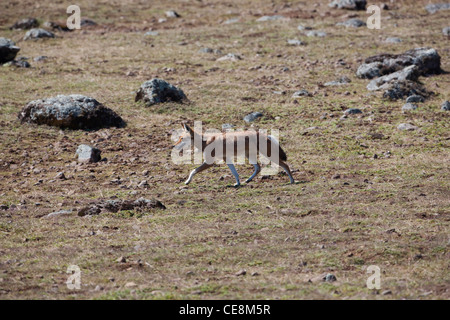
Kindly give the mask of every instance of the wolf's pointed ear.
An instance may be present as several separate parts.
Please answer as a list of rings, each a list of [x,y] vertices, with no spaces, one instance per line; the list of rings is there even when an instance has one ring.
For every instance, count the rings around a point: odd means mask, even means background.
[[[192,137],[194,133],[194,132],[187,124],[183,124],[184,129],[188,132],[189,132]]]

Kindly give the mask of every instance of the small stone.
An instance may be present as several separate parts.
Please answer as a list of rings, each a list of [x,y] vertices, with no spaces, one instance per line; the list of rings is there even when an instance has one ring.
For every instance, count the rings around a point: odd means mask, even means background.
[[[248,123],[252,122],[263,116],[264,115],[260,112],[255,112],[251,113],[247,115],[243,118],[244,121]]]
[[[312,94],[306,90],[302,89],[303,90],[296,91],[292,96],[292,98],[295,98],[305,96],[309,97],[313,95]]]
[[[442,29],[442,31],[443,35],[449,37],[450,35],[450,26],[448,27],[446,27]]]
[[[286,42],[288,42],[288,45],[297,46],[304,45],[306,44],[302,41],[297,39],[290,39]]]
[[[236,23],[240,21],[240,18],[236,17],[238,18],[231,18],[223,22],[223,24],[231,24]]]
[[[49,214],[43,217],[46,218],[52,218],[64,216],[70,216],[72,215],[72,211],[65,210],[61,210],[61,211],[54,212]]]
[[[235,127],[233,124],[226,123],[228,124],[222,124],[222,130],[229,130]]]
[[[239,55],[231,53],[228,53],[228,54],[217,59],[217,61],[235,61],[242,60],[242,59]]]
[[[67,180],[67,178],[65,176],[64,172],[59,172],[54,178],[54,179]]]
[[[329,5],[330,7],[339,9],[354,10],[365,10],[366,8],[367,1],[365,0],[333,0]]]
[[[299,25],[297,28],[299,31],[310,30],[312,30],[312,28],[308,26]]]
[[[329,282],[333,282],[337,281],[337,278],[332,274],[327,274],[324,279],[324,281]]]
[[[423,96],[417,95],[412,95],[408,97],[407,96],[406,103],[411,103],[424,102],[425,100]]]
[[[53,33],[44,29],[39,28],[36,28],[29,30],[25,35],[23,39],[24,40],[36,39],[43,38],[54,38],[55,36]]]
[[[166,11],[165,14],[168,18],[177,18],[181,17],[177,12],[173,10],[168,10],[170,11]]]
[[[235,272],[235,276],[243,276],[247,274],[245,273],[247,273],[245,269],[243,269],[241,270],[236,273]]]
[[[328,82],[325,83],[324,86],[338,86],[347,84],[351,82],[351,81],[348,77],[344,76],[343,76],[338,79],[334,81]]]
[[[46,56],[37,56],[39,57],[35,57],[33,60],[33,61],[38,62],[40,62],[48,59],[48,57]]]
[[[306,32],[306,36],[311,37],[326,37],[327,35],[328,34],[322,31],[315,30],[311,30]]]
[[[101,160],[101,151],[98,149],[91,147],[87,145],[80,145],[77,149],[76,153],[78,156],[78,161],[81,162],[85,163],[89,162],[93,163],[97,162]]]
[[[144,180],[142,181],[138,184],[139,189],[140,188],[148,188],[149,186],[149,185],[147,180]]]
[[[154,79],[144,82],[136,93],[135,102],[142,100],[147,106],[151,106],[155,104],[167,102],[181,102],[188,99],[182,90],[163,80],[156,78],[152,78]]]
[[[388,43],[401,43],[402,41],[403,40],[397,37],[389,37],[385,39],[385,42]]]
[[[353,18],[346,21],[345,22],[337,23],[338,27],[340,25],[348,27],[354,27],[356,28],[366,26],[366,23],[363,21],[362,20]]]
[[[449,101],[445,101],[441,106],[441,110],[448,111],[450,111],[450,103]]]
[[[88,206],[83,208],[78,211],[78,216],[91,216],[100,214],[101,210],[100,208],[94,205],[95,206]]]
[[[435,4],[429,4],[424,8],[431,14],[433,14],[439,11],[444,10],[450,10],[450,3],[437,3]]]
[[[10,29],[27,29],[36,28],[39,26],[39,22],[34,18],[26,18],[16,22],[13,26],[10,27]]]
[[[390,290],[386,290],[381,293],[383,295],[388,295],[392,294],[392,291]]]
[[[403,124],[399,124],[397,128],[400,130],[405,131],[412,131],[418,129],[417,127],[408,123],[401,123]]]
[[[146,36],[155,36],[159,35],[159,32],[157,31],[149,31],[144,34]]]
[[[125,288],[136,288],[137,286],[137,284],[133,282],[128,282],[125,284]]]
[[[263,16],[257,19],[256,21],[258,22],[273,21],[287,19],[283,16],[279,15],[274,15],[272,16]]]
[[[122,256],[117,259],[116,260],[117,263],[126,263],[127,261],[125,257]]]
[[[344,111],[345,116],[346,115],[356,114],[360,114],[363,112],[359,109],[355,108],[350,108]]]
[[[416,110],[418,108],[417,105],[416,105],[412,103],[406,103],[406,104],[402,106],[402,111],[407,111]]]

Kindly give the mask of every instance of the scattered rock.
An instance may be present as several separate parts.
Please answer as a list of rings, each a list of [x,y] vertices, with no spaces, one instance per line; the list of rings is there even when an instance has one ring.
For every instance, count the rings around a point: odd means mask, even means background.
[[[401,123],[403,124],[399,124],[397,128],[398,130],[407,131],[413,131],[419,128],[417,128],[417,127],[408,123]]]
[[[338,23],[337,24],[338,26],[342,25],[343,26],[350,27],[354,27],[356,28],[366,26],[366,23],[359,19],[353,18],[344,22]]]
[[[257,22],[274,21],[278,20],[287,19],[283,16],[279,15],[274,15],[270,16],[263,16],[259,18],[256,20]]]
[[[329,5],[330,7],[339,9],[356,10],[365,10],[366,8],[366,4],[367,4],[366,0],[333,0]]]
[[[296,46],[305,45],[305,42],[302,41],[297,39],[290,39],[286,42],[288,42],[288,45]]]
[[[10,61],[4,64],[4,66],[13,66],[23,68],[30,68],[31,66],[28,62],[26,57],[20,57],[19,59]]]
[[[450,111],[450,103],[449,101],[445,101],[441,106],[441,110],[448,111]]]
[[[159,32],[157,31],[149,31],[145,33],[144,36],[155,36],[159,35]]]
[[[416,110],[418,108],[417,105],[416,105],[412,103],[406,103],[406,104],[402,106],[402,111],[407,111]]]
[[[402,41],[403,40],[397,37],[389,37],[385,39],[385,42],[388,43],[401,43]]]
[[[329,273],[329,274],[326,275],[324,279],[324,281],[329,282],[333,282],[337,281],[337,277],[336,279],[335,275]]]
[[[54,179],[67,180],[66,176],[65,176],[64,172],[59,172],[54,178]]]
[[[255,112],[251,113],[247,115],[243,118],[244,121],[248,123],[252,122],[263,116],[264,115],[260,112]]]
[[[294,98],[305,96],[309,96],[308,97],[312,96],[312,94],[306,90],[302,89],[302,90],[297,91],[291,96]]]
[[[97,24],[96,22],[90,19],[86,18],[82,18],[80,22],[80,27],[89,27],[96,26]]]
[[[136,94],[135,101],[143,100],[146,106],[151,106],[155,104],[167,102],[181,102],[187,99],[186,96],[182,90],[176,87],[161,79],[155,78],[154,79],[144,82],[139,89]]]
[[[222,130],[229,130],[235,127],[234,125],[228,123],[226,124],[222,124]]]
[[[181,17],[177,12],[173,10],[168,10],[170,11],[166,11],[165,14],[168,18],[177,18]]]
[[[61,211],[54,212],[49,214],[43,217],[46,218],[52,218],[64,216],[68,216],[72,215],[72,211],[65,210],[61,210]]]
[[[297,28],[299,31],[310,30],[312,30],[312,28],[308,26],[299,25]]]
[[[386,290],[381,293],[383,295],[388,295],[392,294],[392,291],[390,290]]]
[[[101,150],[97,149],[84,144],[77,147],[76,153],[78,156],[78,160],[79,162],[88,163],[93,163],[97,162],[101,160]]]
[[[0,38],[0,64],[6,63],[6,62],[14,60],[17,54],[20,50],[20,48],[16,46],[14,42],[12,40],[1,37]]]
[[[429,4],[424,8],[431,14],[433,14],[439,11],[444,10],[450,10],[450,3],[437,3],[435,4]]]
[[[242,59],[239,55],[231,53],[228,53],[228,54],[224,56],[217,59],[217,61],[237,61]]]
[[[311,37],[326,37],[327,35],[328,34],[322,31],[314,30],[310,30],[312,31],[308,31],[304,34],[306,34],[306,36]]]
[[[420,102],[420,103],[425,101],[424,97],[420,95],[410,95],[412,96],[408,96],[406,100],[406,103],[415,103]]]
[[[136,288],[137,286],[137,284],[133,282],[127,282],[124,287],[127,288]]]
[[[243,269],[234,274],[237,276],[243,276],[247,274],[245,273],[247,273],[245,269]]]
[[[199,53],[218,54],[222,54],[222,51],[218,49],[214,49],[206,47],[204,48],[199,49]]]
[[[346,110],[345,109],[344,114],[347,115],[358,114],[362,114],[362,111],[360,109],[354,108],[350,108]]]
[[[10,29],[27,29],[36,28],[39,26],[39,22],[34,18],[26,18],[16,22],[13,26],[10,27]]]
[[[222,23],[224,24],[231,24],[236,23],[240,21],[240,18],[236,17],[238,18],[232,18],[227,20]]]
[[[45,124],[46,125],[72,129],[96,129],[108,127],[125,127],[125,121],[113,111],[92,98],[81,95],[58,95],[58,96],[46,99],[36,100],[29,102],[18,115],[19,119],[23,122],[35,123],[39,125]]]
[[[351,81],[348,77],[344,76],[337,79],[337,80],[325,83],[324,86],[333,86],[344,85],[350,83]]]
[[[29,30],[25,35],[23,39],[24,40],[34,39],[45,38],[54,38],[55,36],[53,33],[44,29],[39,28],[36,28]]]
[[[0,204],[0,210],[8,210],[9,208],[9,206],[7,205],[2,204],[1,206]]]
[[[39,62],[47,60],[49,58],[46,56],[40,56],[36,57],[33,59],[35,62]]]
[[[419,76],[419,72],[417,66],[411,65],[399,71],[371,80],[367,86],[368,91],[374,91],[382,89],[386,89],[388,84],[393,81],[403,81],[407,80],[416,81]]]
[[[414,81],[406,80],[404,81],[395,81],[382,86],[386,89],[383,94],[383,97],[392,100],[402,99],[409,96],[414,95],[419,95],[427,97],[431,94],[419,83]]]
[[[383,66],[381,62],[374,62],[370,63],[365,63],[359,66],[357,71],[356,74],[359,78],[365,78],[370,79],[381,76],[381,71],[380,71],[382,67]]]
[[[162,209],[167,209],[160,201],[156,200],[149,200],[142,198],[140,198],[134,201],[130,200],[108,200],[102,203],[103,208],[111,212],[117,212],[123,210],[129,210],[142,209],[142,210],[155,208]]]
[[[450,36],[450,26],[448,27],[446,27],[442,29],[442,31],[443,35],[448,36]]]
[[[78,216],[87,216],[97,215],[101,213],[101,209],[97,206],[93,205],[94,206],[90,206],[84,207],[78,211]]]

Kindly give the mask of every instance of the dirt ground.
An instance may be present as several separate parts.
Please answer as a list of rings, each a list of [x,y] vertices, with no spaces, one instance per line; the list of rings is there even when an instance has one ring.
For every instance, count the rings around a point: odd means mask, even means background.
[[[40,21],[65,21],[67,1],[21,1],[4,2],[0,22],[0,36],[12,39],[22,49],[17,56],[28,57],[31,68],[0,67],[0,206],[0,299],[450,299],[449,112],[441,110],[441,103],[450,99],[450,41],[441,32],[448,24],[448,10],[430,14],[423,8],[431,1],[385,1],[390,8],[382,11],[381,29],[349,28],[335,25],[354,16],[365,21],[369,13],[328,8],[328,1],[217,1],[213,0],[193,1],[77,1],[83,18],[93,19],[98,25],[71,32],[56,31],[56,38],[22,41],[25,31],[8,29],[16,20],[34,16]],[[216,166],[196,176],[188,187],[182,184],[195,165],[172,163],[172,132],[184,122],[202,121],[204,128],[220,129],[225,122],[241,128],[277,129],[297,183],[290,185],[286,174],[258,178],[239,189],[229,187],[235,180],[225,165]],[[434,47],[441,57],[442,74],[419,78],[426,88],[435,93],[414,111],[402,112],[404,100],[390,101],[366,90],[368,80],[356,78],[355,71],[365,58],[378,53],[399,53],[418,47]],[[60,94],[81,94],[93,97],[122,116],[128,127],[94,131],[68,130],[20,123],[16,117],[27,102]],[[161,104],[150,107],[134,102],[135,92],[144,81],[159,77],[183,89],[190,102]],[[110,199],[134,200],[140,198],[160,200],[167,209],[130,210],[80,217],[76,211],[92,202]],[[74,154],[79,144],[89,144],[102,150],[103,162],[79,165]],[[75,265],[81,270],[81,289],[67,288],[68,267]],[[367,288],[368,266],[379,266],[381,288]],[[326,38],[307,37],[297,29],[299,24],[327,32]],[[263,118],[249,125],[242,118],[254,110],[264,113]],[[352,80],[347,85],[328,87],[322,85],[345,75]],[[252,173],[252,165],[236,166],[243,180]],[[286,19],[262,22],[255,21],[263,15],[283,15]],[[241,56],[241,61],[216,61],[228,52]],[[347,108],[360,108],[364,113],[340,119]],[[399,123],[411,123],[419,128],[413,131],[398,131]],[[47,219],[46,214],[67,209],[73,214]],[[294,92],[305,88],[312,97],[291,98]],[[287,39],[301,39],[306,45],[288,46]],[[176,10],[182,17],[166,18],[166,10]],[[221,50],[222,54],[198,52],[205,47]],[[385,43],[387,37],[401,37],[401,43]],[[336,281],[323,281],[327,274],[335,275]],[[33,61],[37,56],[48,56],[45,61]],[[236,23],[224,23],[231,18],[240,18]],[[54,177],[64,171],[65,180]],[[158,35],[144,35],[152,29]]]

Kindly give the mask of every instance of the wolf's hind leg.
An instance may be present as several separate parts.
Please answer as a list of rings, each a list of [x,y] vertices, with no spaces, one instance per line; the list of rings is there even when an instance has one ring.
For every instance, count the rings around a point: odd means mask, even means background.
[[[289,177],[290,181],[290,182],[292,185],[295,181],[292,176],[292,174],[289,167],[286,163],[281,160],[279,162],[279,166],[280,166],[285,170]]]
[[[253,174],[246,180],[246,183],[248,183],[261,171],[261,167],[260,166],[257,162],[256,164],[253,164],[255,170]]]
[[[227,164],[230,169],[236,180],[236,184],[235,185],[236,187],[240,185],[239,175],[236,170],[233,164],[231,163],[227,163]]]

